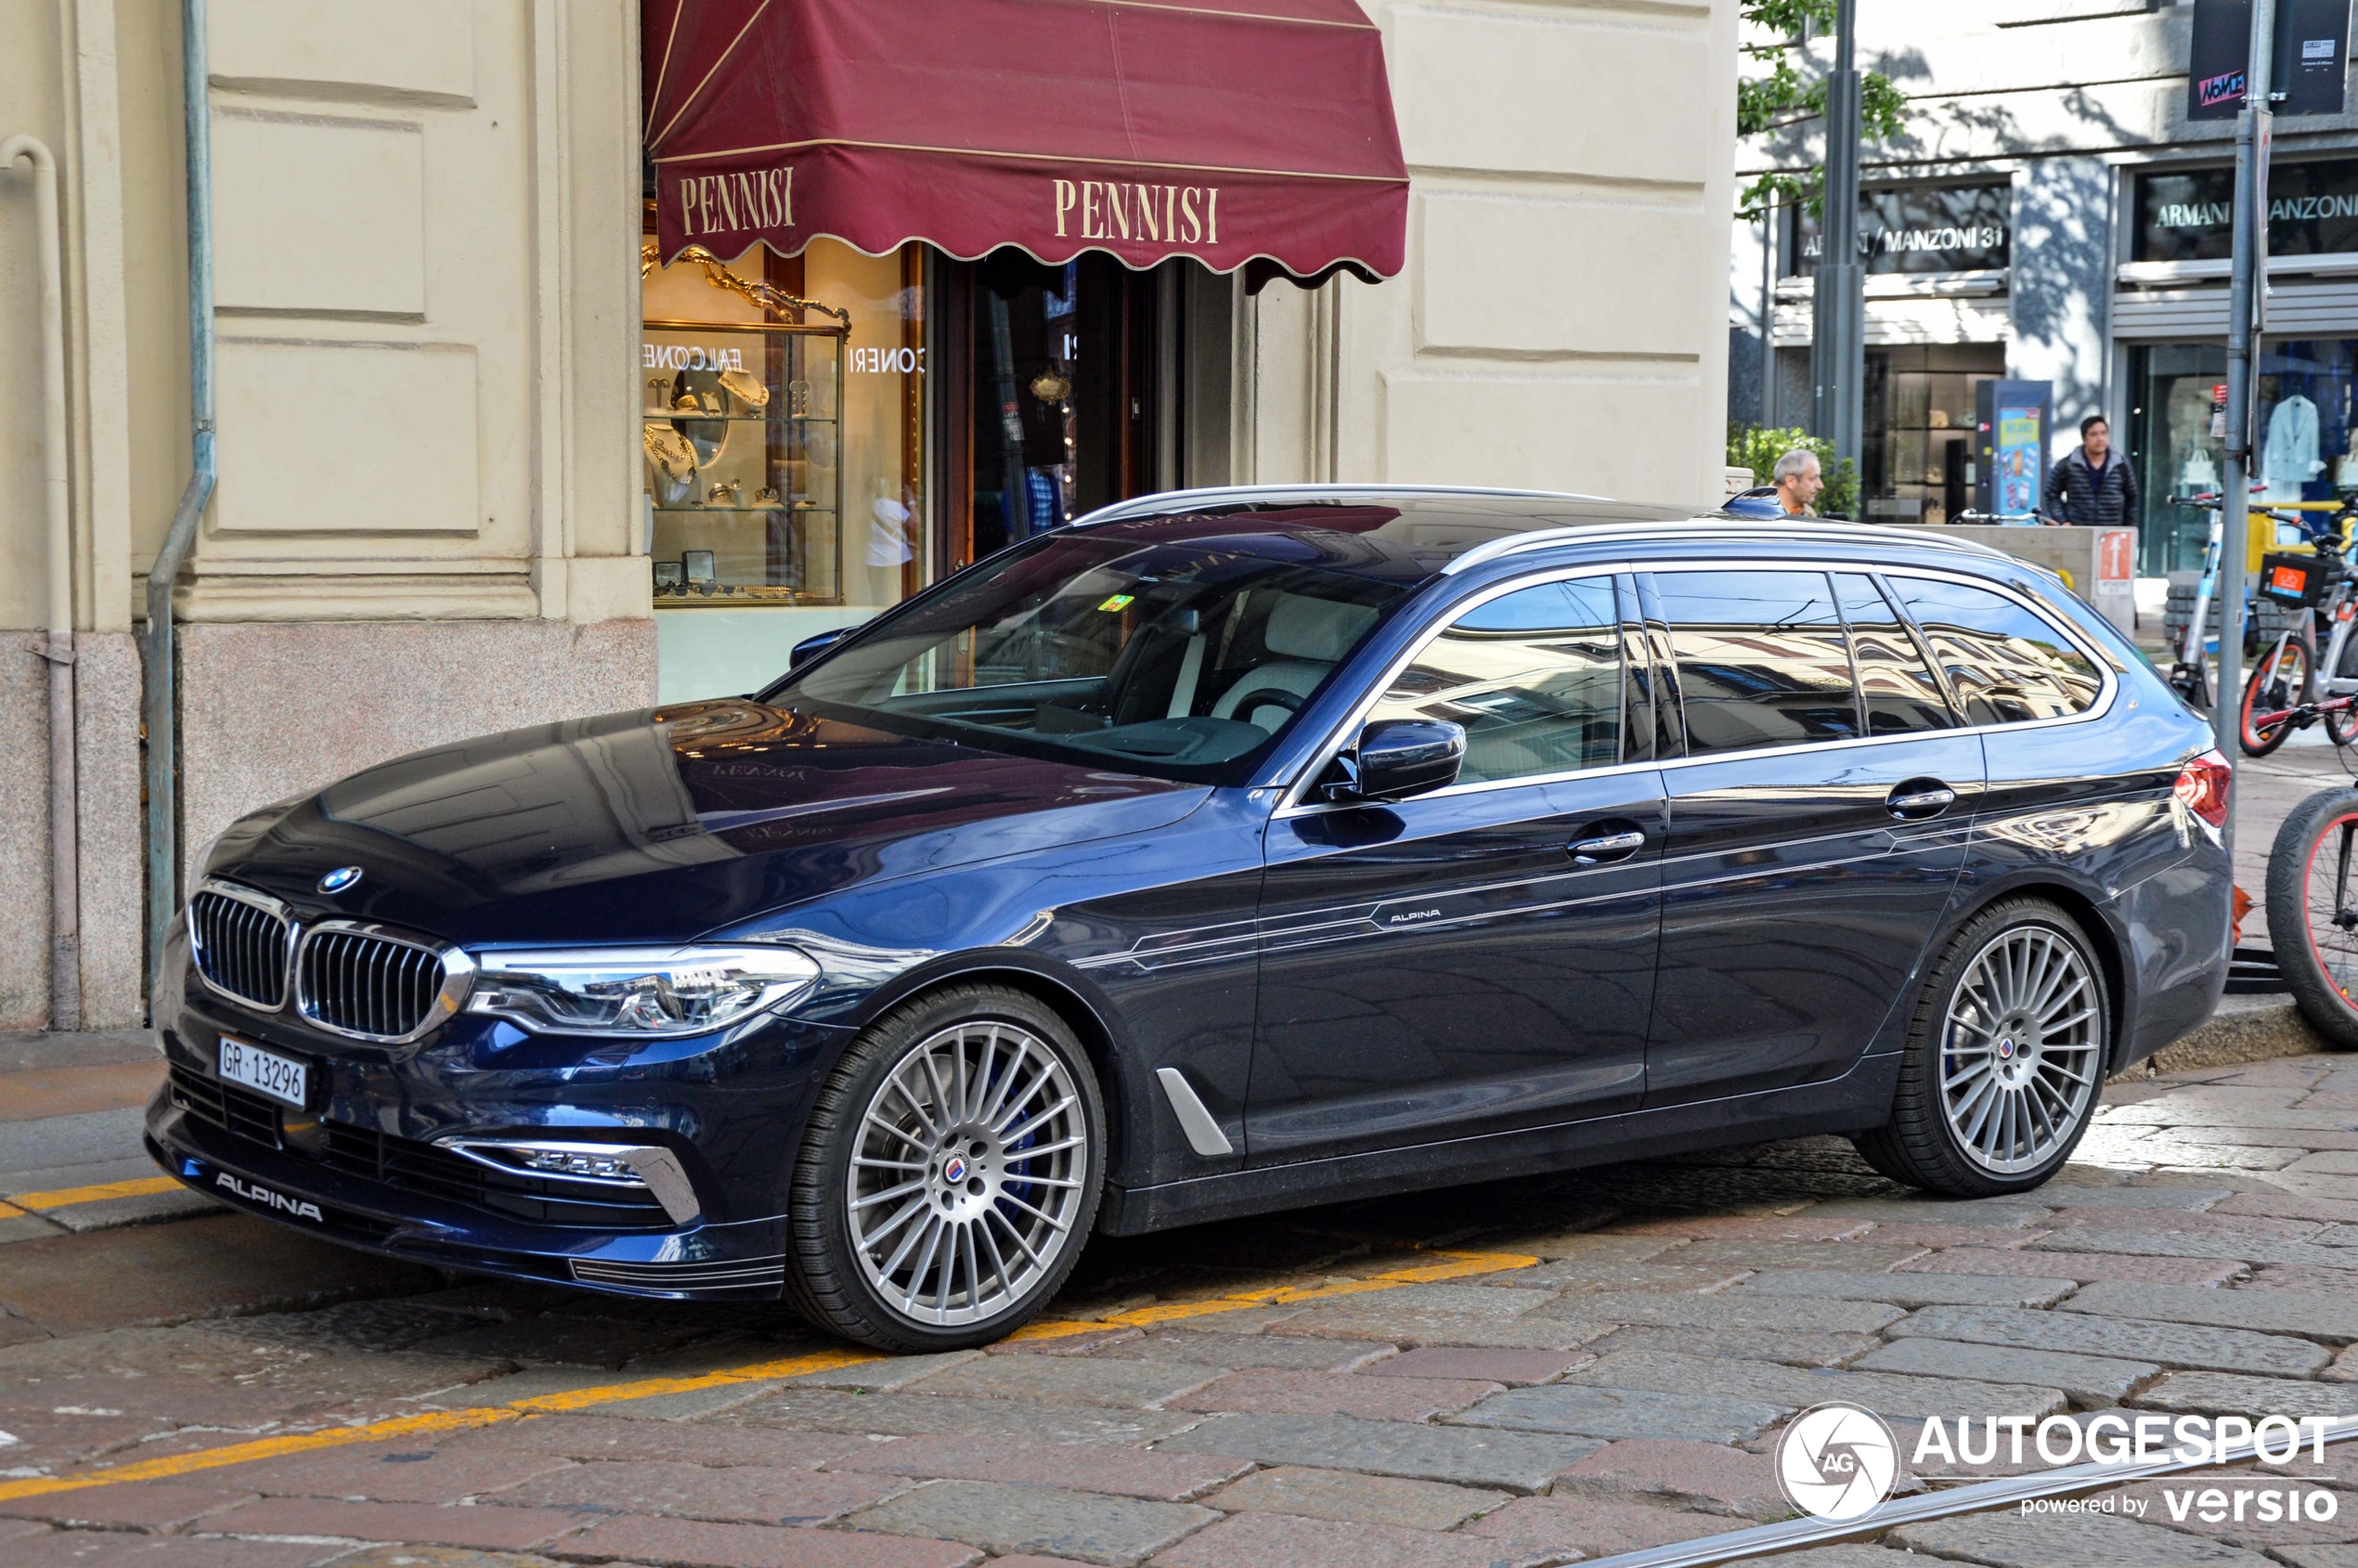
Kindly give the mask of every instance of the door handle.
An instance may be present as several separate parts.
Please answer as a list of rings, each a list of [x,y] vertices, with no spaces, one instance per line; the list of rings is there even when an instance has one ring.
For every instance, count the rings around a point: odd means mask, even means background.
[[[1645,834],[1634,830],[1578,840],[1569,846],[1569,851],[1575,864],[1599,864],[1627,858],[1645,845]]]
[[[1887,798],[1887,809],[1894,817],[1911,819],[1936,816],[1954,803],[1957,797],[1954,790],[1934,780],[1913,780],[1896,787]]]

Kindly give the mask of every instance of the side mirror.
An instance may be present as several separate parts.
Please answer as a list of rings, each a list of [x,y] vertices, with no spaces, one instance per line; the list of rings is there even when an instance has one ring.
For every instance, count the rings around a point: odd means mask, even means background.
[[[789,673],[797,670],[826,652],[858,629],[858,626],[847,626],[825,631],[794,644],[789,654]]]
[[[1354,745],[1339,758],[1348,780],[1326,785],[1325,795],[1329,801],[1400,799],[1445,787],[1457,782],[1467,746],[1464,727],[1451,721],[1387,720],[1367,724]]]

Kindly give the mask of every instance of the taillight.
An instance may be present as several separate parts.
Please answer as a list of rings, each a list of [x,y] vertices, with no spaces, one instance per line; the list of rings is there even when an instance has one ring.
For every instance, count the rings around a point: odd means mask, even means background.
[[[2212,749],[2191,760],[2178,775],[2173,787],[2176,797],[2188,810],[2213,827],[2223,827],[2227,818],[2231,768],[2222,752]]]

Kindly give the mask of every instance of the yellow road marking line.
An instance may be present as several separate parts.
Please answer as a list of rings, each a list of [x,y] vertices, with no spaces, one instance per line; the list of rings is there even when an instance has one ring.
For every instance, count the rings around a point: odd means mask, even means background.
[[[263,1459],[398,1437],[446,1433],[607,1405],[746,1383],[767,1382],[895,1358],[880,1353],[843,1349],[680,1377],[642,1379],[519,1399],[504,1404],[424,1413],[358,1425],[274,1437],[56,1477],[35,1477],[0,1483],[0,1502],[127,1483],[171,1478]],[[1034,1323],[1008,1337],[1011,1341],[1062,1338],[1123,1327],[1142,1327],[1261,1306],[1308,1303],[1419,1284],[1497,1273],[1535,1265],[1539,1259],[1520,1253],[1434,1251],[1443,1262],[1389,1271],[1362,1280],[1309,1288],[1276,1288],[1190,1302],[1163,1303],[1094,1320],[1062,1319]]]
[[[44,1210],[156,1194],[179,1189],[183,1184],[170,1176],[157,1176],[69,1188],[8,1195],[5,1202],[22,1210]]]

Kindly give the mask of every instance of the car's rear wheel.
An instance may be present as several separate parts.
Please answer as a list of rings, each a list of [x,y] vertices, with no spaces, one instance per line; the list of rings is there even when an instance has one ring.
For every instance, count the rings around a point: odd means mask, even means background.
[[[1982,1197],[2035,1188],[2062,1167],[2093,1119],[2100,1094],[2109,1027],[2109,1004],[2100,965],[2084,933],[2062,910],[2040,899],[2016,899],[1999,903],[1969,921],[1944,951],[1919,997],[1906,1041],[1891,1117],[1885,1126],[1853,1139],[1870,1163],[1892,1179],[1955,1197]]]
[[[816,1322],[860,1342],[893,1351],[938,1351],[975,1346],[1000,1338],[1037,1314],[1074,1266],[1095,1219],[1105,1171],[1105,1119],[1098,1086],[1085,1054],[1061,1017],[1036,999],[1006,987],[959,986],[898,1007],[850,1045],[817,1097],[790,1177],[787,1300]]]

